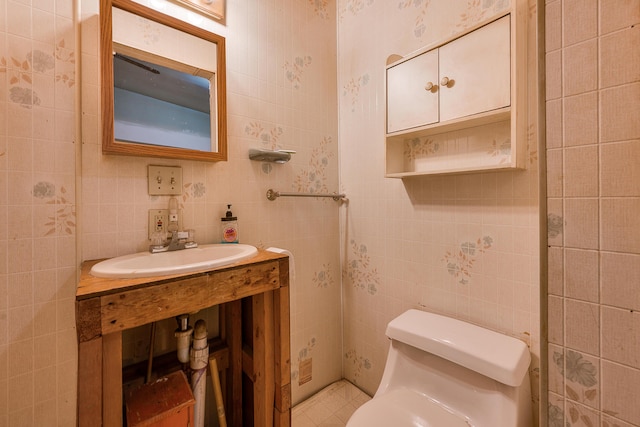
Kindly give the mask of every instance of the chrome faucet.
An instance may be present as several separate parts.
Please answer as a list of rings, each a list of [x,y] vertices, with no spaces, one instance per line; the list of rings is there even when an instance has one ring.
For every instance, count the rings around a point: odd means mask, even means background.
[[[151,253],[155,253],[171,251],[194,248],[198,246],[196,242],[189,239],[189,231],[171,231],[171,238],[168,242],[161,244],[154,244],[150,245],[149,249]]]

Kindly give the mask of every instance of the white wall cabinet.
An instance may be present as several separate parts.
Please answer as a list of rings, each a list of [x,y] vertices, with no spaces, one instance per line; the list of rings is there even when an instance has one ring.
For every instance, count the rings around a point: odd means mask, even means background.
[[[510,11],[478,26],[455,38],[390,63],[386,68],[387,118],[386,147],[386,176],[399,178],[415,175],[470,172],[475,171],[520,168],[524,166],[524,148],[526,144],[526,118],[524,113],[526,104],[526,15],[515,5]]]
[[[439,122],[439,101],[438,86],[439,82],[438,65],[438,48],[403,62],[387,69],[387,133],[392,133]]]

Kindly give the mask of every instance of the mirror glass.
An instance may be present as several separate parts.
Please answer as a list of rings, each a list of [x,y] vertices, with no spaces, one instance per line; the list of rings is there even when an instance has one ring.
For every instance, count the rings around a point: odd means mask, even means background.
[[[224,38],[129,0],[103,0],[101,4],[102,68],[103,147],[104,153],[217,161],[226,159],[226,110]]]

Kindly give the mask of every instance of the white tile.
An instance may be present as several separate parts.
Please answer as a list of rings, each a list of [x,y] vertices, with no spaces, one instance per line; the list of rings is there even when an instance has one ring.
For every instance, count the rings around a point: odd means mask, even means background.
[[[342,421],[334,415],[331,416],[331,417],[319,424],[318,425],[318,426],[323,427],[343,427],[347,424],[346,423]]]
[[[342,421],[346,423],[356,410],[358,409],[359,405],[358,405],[354,403],[349,403],[343,407],[335,413],[336,414],[334,415]]]
[[[371,399],[368,395],[347,381],[341,380],[330,385],[304,401],[295,406],[292,410],[292,427],[323,426],[345,426],[347,421],[359,406]]]
[[[315,427],[316,425],[314,421],[307,415],[303,412],[299,411],[297,412],[294,410],[292,417],[292,427]]]

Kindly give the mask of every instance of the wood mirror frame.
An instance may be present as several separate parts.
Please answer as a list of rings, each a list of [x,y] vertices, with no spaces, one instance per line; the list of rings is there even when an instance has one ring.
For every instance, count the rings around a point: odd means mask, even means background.
[[[106,154],[114,154],[138,156],[210,161],[227,161],[226,89],[225,38],[152,9],[130,0],[100,0],[100,35],[101,85],[102,129],[102,151]],[[217,65],[216,76],[216,107],[215,111],[217,123],[215,132],[217,151],[205,151],[121,141],[115,140],[114,125],[114,81],[113,58],[113,36],[112,29],[113,19],[112,6],[139,16],[216,44]],[[212,139],[215,131],[212,129]]]

